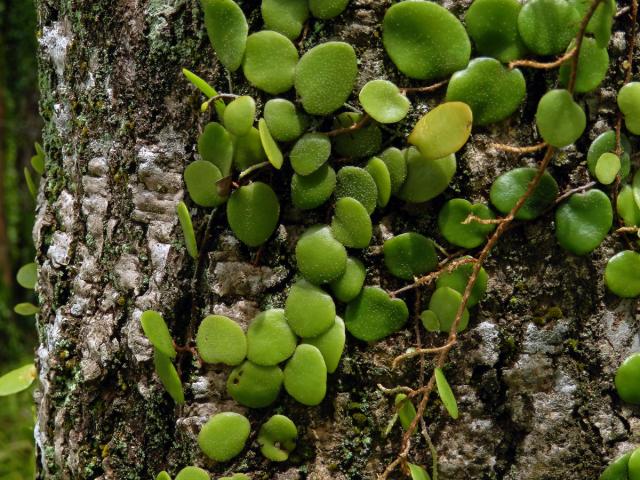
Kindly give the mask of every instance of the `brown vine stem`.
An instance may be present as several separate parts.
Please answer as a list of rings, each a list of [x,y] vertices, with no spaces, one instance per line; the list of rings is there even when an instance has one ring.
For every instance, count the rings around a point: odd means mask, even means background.
[[[621,234],[626,233],[636,233],[640,232],[640,227],[632,226],[624,226],[626,227],[621,227],[615,230],[615,233]]]
[[[242,181],[241,180],[255,171],[261,168],[271,165],[270,161],[265,161],[251,166],[247,168],[241,172],[240,173],[238,177],[238,181]]]
[[[515,60],[509,63],[509,70],[517,67],[525,67],[537,69],[554,69],[559,67],[568,60],[575,56],[576,50],[575,46],[562,56],[556,60],[552,62],[540,62],[532,60]]]
[[[468,225],[472,223],[476,223],[484,225],[497,225],[503,222],[505,220],[502,218],[494,218],[484,219],[477,216],[471,213],[470,213],[461,224]]]
[[[238,98],[238,95],[229,93],[222,93],[210,98],[206,101],[203,103],[201,108],[203,112],[207,110],[211,104],[218,100],[225,99],[234,99]]]
[[[521,147],[498,143],[492,143],[488,146],[495,149],[511,153],[521,154],[532,153],[539,151],[548,146],[545,142],[542,142],[534,145]]]
[[[630,82],[632,77],[633,63],[633,54],[635,46],[635,41],[637,30],[638,4],[638,0],[632,0],[631,7],[631,24],[632,24],[628,46],[626,63],[624,64],[626,71],[623,86]],[[616,136],[616,147],[615,152],[619,157],[622,153],[621,138],[621,133],[623,117],[622,112],[618,110],[615,128]]]
[[[435,91],[444,86],[448,84],[449,80],[448,79],[442,81],[435,84],[430,85],[421,87],[404,87],[399,89],[401,93],[405,95],[409,94],[420,93],[427,93]]]
[[[554,206],[557,205],[575,193],[579,193],[595,186],[598,182],[592,181],[591,182],[575,188],[567,190],[556,198],[554,202]]]
[[[420,348],[414,349],[396,357],[392,363],[392,367],[395,368],[401,363],[406,360],[414,357],[423,355],[428,354],[435,354],[440,353],[451,348],[456,343],[455,341],[452,343],[449,342],[439,347],[425,348]]]
[[[404,292],[415,289],[421,286],[427,285],[444,273],[449,273],[459,266],[470,263],[474,263],[476,260],[470,256],[466,258],[462,258],[446,263],[444,267],[436,271],[422,277],[416,278],[412,284],[407,285],[389,293],[390,296],[394,297]]]
[[[358,130],[363,127],[369,122],[371,118],[368,114],[364,114],[358,122],[347,127],[339,128],[328,132],[324,132],[328,137],[332,137],[353,132],[354,131]]]

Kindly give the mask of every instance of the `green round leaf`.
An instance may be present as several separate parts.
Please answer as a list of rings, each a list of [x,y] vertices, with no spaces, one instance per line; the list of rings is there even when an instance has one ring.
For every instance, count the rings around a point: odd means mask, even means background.
[[[640,295],[640,254],[630,250],[626,250],[614,255],[608,262],[605,271],[605,283],[611,292],[621,297],[630,298]]]
[[[198,329],[196,339],[196,345],[199,354],[203,361],[207,363],[221,363],[233,366],[237,365],[244,361],[247,354],[247,340],[241,327],[234,321],[225,316],[217,315],[209,315],[203,319]]]
[[[197,244],[190,215],[187,207],[184,202],[180,201],[177,205],[176,210],[182,229],[187,251],[192,258],[197,259],[198,257],[198,253]]]
[[[19,315],[24,316],[31,316],[36,314],[40,312],[40,308],[32,303],[24,302],[26,303],[19,303],[14,306],[14,312]]]
[[[24,288],[29,289],[35,289],[37,282],[37,265],[33,262],[31,262],[22,266],[18,271],[16,277],[18,284]]]
[[[408,318],[408,310],[404,300],[397,298],[391,298],[386,291],[378,287],[364,287],[358,297],[347,305],[345,316],[345,324],[348,331],[357,339],[369,342],[377,341],[399,331],[405,324]]]
[[[293,40],[299,37],[302,31],[305,22],[309,15],[308,0],[262,0],[261,11],[266,28],[280,33]]]
[[[506,63],[522,57],[525,53],[526,49],[518,33],[517,24],[518,15],[521,9],[521,4],[516,0],[475,0],[465,15],[466,28],[480,54],[495,58]]]
[[[628,452],[615,460],[607,467],[598,480],[628,480],[628,463],[632,452]]]
[[[270,309],[257,315],[253,320],[250,325],[247,332],[247,346],[248,344],[247,356],[250,361],[258,365],[263,365],[270,366],[279,364],[291,356],[296,348],[297,340],[285,317],[285,311],[282,309]]]
[[[304,339],[304,343],[315,346],[321,353],[324,359],[328,373],[333,373],[337,368],[344,349],[346,338],[344,321],[339,317],[335,317],[334,325],[330,329],[318,336]]]
[[[274,31],[263,30],[249,35],[246,45],[246,49],[243,64],[243,72],[248,81],[257,88],[274,95],[288,91],[293,85],[295,68],[299,58],[297,50],[293,43],[286,36]]]
[[[174,401],[178,404],[184,404],[184,394],[181,380],[170,358],[158,350],[154,348],[154,364],[155,370],[162,384]]]
[[[271,99],[265,104],[264,111],[264,118],[271,134],[276,141],[287,142],[295,140],[301,136],[307,128],[309,121],[307,116],[298,112],[294,104],[286,99]]]
[[[354,299],[360,292],[363,286],[366,275],[366,271],[364,266],[360,260],[348,256],[345,271],[340,277],[333,281],[330,285],[334,297],[340,301],[346,303]]]
[[[436,283],[436,288],[449,287],[457,291],[462,295],[464,293],[473,269],[473,264],[462,264],[450,272],[445,272],[438,276]],[[478,303],[485,294],[488,282],[488,275],[484,268],[481,267],[467,303],[467,307],[470,308]]]
[[[437,196],[447,188],[455,173],[456,169],[456,160],[454,154],[435,160],[429,160],[422,155],[417,149],[412,147],[406,150],[407,177],[405,181],[397,195],[401,199],[413,203],[419,203],[427,201]]]
[[[335,189],[336,183],[336,175],[334,170],[326,164],[308,176],[303,176],[296,174],[293,175],[291,183],[291,196],[294,206],[303,210],[313,209],[325,203],[329,198]]]
[[[437,288],[430,299],[429,306],[429,310],[423,312],[421,315],[422,322],[425,328],[430,331],[449,333],[452,327],[459,307],[462,301],[462,294],[452,288],[446,286]],[[469,313],[466,306],[457,328],[457,332],[465,330],[468,324],[469,318]]]
[[[302,136],[294,145],[290,153],[290,159],[292,167],[297,174],[303,176],[310,175],[321,167],[328,159],[331,153],[331,143],[329,139],[326,135],[319,133],[307,133]]]
[[[576,9],[567,0],[529,0],[523,7],[518,16],[518,31],[526,46],[535,53],[541,55],[549,55],[558,54],[565,50],[569,43],[577,34],[581,18]]]
[[[607,195],[600,190],[594,189],[586,192],[574,194],[556,210],[556,236],[560,245],[564,248],[577,255],[583,255],[589,253],[599,246],[611,228],[613,221],[613,214],[611,204]]]
[[[365,169],[372,177],[376,183],[377,191],[377,204],[381,207],[385,207],[389,201],[391,193],[391,178],[389,170],[384,161],[377,157],[372,157],[366,165]]]
[[[383,20],[383,44],[390,58],[401,72],[411,78],[426,80],[445,77],[458,70],[465,68],[470,58],[471,48],[469,39],[464,28],[458,19],[446,9],[431,1],[408,0],[394,4],[388,9]]]
[[[281,169],[284,159],[279,147],[271,135],[265,120],[262,117],[259,121],[259,133],[263,148],[269,161],[276,169]]]
[[[408,399],[407,395],[400,393],[395,396],[394,402],[402,428],[406,431],[410,426],[417,414],[415,407],[411,399]]]
[[[333,18],[339,15],[344,11],[348,4],[349,0],[309,0],[309,8],[312,15],[316,18],[322,19],[324,20]]]
[[[578,93],[584,93],[589,92],[597,88],[605,78],[609,67],[609,56],[606,48],[599,47],[594,39],[585,36],[582,43],[580,52],[576,77],[575,90]],[[572,59],[563,63],[559,71],[559,77],[561,85],[568,86],[571,71]],[[569,48],[575,45],[573,41]]]
[[[595,175],[598,181],[603,184],[606,185],[613,183],[621,168],[621,160],[616,154],[607,152],[607,153],[602,154],[596,163],[595,171]]]
[[[460,102],[446,102],[431,110],[418,121],[408,138],[408,142],[416,146],[427,160],[439,159],[456,152],[465,144],[471,132],[473,117],[472,110],[467,104]]]
[[[621,217],[626,226],[636,226],[640,225],[640,209],[635,201],[632,187],[628,185],[625,185],[618,194],[617,199],[617,204],[616,206],[618,215]]]
[[[156,311],[148,310],[143,312],[140,318],[142,329],[152,345],[159,351],[170,358],[175,358],[177,353],[174,347],[173,339],[165,322],[161,314]]]
[[[327,283],[332,281],[341,276],[346,267],[346,260],[347,256],[345,248],[339,241],[335,239],[329,226],[318,225],[308,229],[300,238],[296,246],[295,252],[298,268],[304,277],[312,283],[317,284]]]
[[[485,242],[488,234],[495,230],[496,224],[483,224],[473,221],[468,224],[463,224],[469,215],[473,215],[482,219],[494,219],[495,215],[485,204],[477,204],[473,205],[468,201],[464,199],[452,199],[446,203],[440,211],[438,218],[438,225],[441,232],[445,239],[451,244],[465,248],[474,248],[479,246]]]
[[[242,96],[235,99],[227,105],[224,114],[224,126],[230,133],[236,136],[241,137],[248,135],[254,123],[256,107],[255,100],[249,96]]]
[[[617,100],[618,105],[625,118],[625,126],[629,132],[635,135],[640,135],[640,82],[630,82],[622,87],[618,93]]]
[[[331,296],[318,287],[304,280],[300,280],[294,284],[291,288],[285,304],[285,314],[287,322],[293,331],[302,338],[315,337],[325,332],[331,328],[335,321],[335,306]]]
[[[632,404],[640,404],[640,353],[634,353],[625,359],[618,369],[615,376],[615,385],[619,396],[624,402]]]
[[[537,174],[537,169],[528,167],[522,167],[507,172],[499,176],[494,182],[490,191],[490,198],[493,205],[502,213],[508,214],[527,190],[530,183]],[[541,214],[552,205],[558,193],[558,186],[555,180],[546,170],[538,185],[532,194],[525,202],[517,213],[515,218],[523,220],[532,220]]]
[[[407,97],[403,95],[395,84],[389,81],[380,79],[367,82],[360,92],[359,97],[360,102],[364,110],[375,120],[381,123],[395,123],[400,121],[407,116],[411,104]]]
[[[266,422],[261,427],[257,437],[258,444],[260,445],[261,453],[270,460],[278,462],[282,462],[287,460],[290,452],[294,450],[296,445],[296,439],[298,434],[296,425],[286,416],[277,414],[273,416]]]
[[[394,276],[407,280],[411,280],[415,277],[433,270],[437,267],[438,261],[433,241],[420,234],[412,232],[408,232],[396,236],[384,242],[383,246],[384,260],[385,264],[389,270]]]
[[[598,160],[602,154],[610,152],[615,152],[616,146],[616,132],[613,130],[608,130],[597,137],[591,144],[588,151],[587,160],[589,170],[591,175],[595,176],[595,168]],[[621,169],[620,174],[622,179],[626,178],[630,171],[630,155],[632,151],[630,142],[626,136],[622,133],[621,138],[621,145],[623,152],[620,157],[621,165]]]
[[[304,54],[298,63],[295,73],[295,87],[304,108],[308,113],[316,115],[327,115],[340,108],[350,95],[354,85],[357,74],[357,64],[355,52],[350,45],[342,42],[328,42],[316,46]]]
[[[345,197],[351,197],[359,201],[365,208],[369,215],[374,211],[377,203],[377,187],[375,181],[369,172],[364,169],[353,166],[345,166],[338,171],[337,178],[337,182],[335,195],[337,199]]]
[[[577,140],[585,130],[586,124],[586,117],[584,112],[580,106],[574,101],[570,93],[567,90],[557,89],[548,92],[542,97],[538,104],[536,115],[536,123],[539,133],[546,142],[556,147],[561,148],[571,144]]]
[[[175,480],[210,480],[209,473],[199,467],[189,466],[182,469],[177,475]],[[167,473],[167,477],[170,479]]]
[[[408,465],[410,472],[412,480],[431,480],[429,475],[428,474],[425,469],[417,465],[410,463],[408,463]]]
[[[640,480],[640,448],[636,448],[632,453],[630,457],[629,456],[628,466],[629,480]]]
[[[402,186],[407,176],[407,161],[404,152],[394,147],[390,147],[382,152],[379,157],[386,165],[390,176],[391,192],[394,195],[398,193]]]
[[[155,478],[155,480],[171,480],[171,476],[165,471],[160,471]]]
[[[231,137],[227,131],[221,124],[214,122],[210,122],[205,127],[198,139],[198,152],[203,160],[213,163],[220,171],[223,176],[230,175],[233,156],[233,142]]]
[[[365,248],[369,245],[372,235],[372,223],[368,213],[364,206],[356,199],[349,197],[344,197],[337,200],[331,226],[333,237],[347,247],[356,248]]]
[[[381,146],[382,138],[380,128],[375,123],[369,123],[362,128],[338,135],[334,139],[334,147],[336,152],[343,157],[356,158],[361,158],[370,156],[378,152]],[[349,128],[361,121],[363,115],[352,112],[345,112],[337,116],[333,123],[333,129]]]
[[[221,63],[229,70],[234,71],[240,67],[245,49],[248,31],[248,25],[245,17],[240,7],[232,0],[202,0],[202,5],[204,10],[205,24],[210,41]]]
[[[226,462],[237,456],[244,448],[250,433],[250,424],[246,417],[240,414],[232,412],[225,412],[214,415],[203,426],[198,437],[198,442],[203,452],[210,458],[220,462]]]
[[[611,35],[612,26],[617,9],[616,0],[605,0],[600,3],[596,9],[587,26],[586,32],[593,33],[599,47],[604,49],[608,45]],[[584,18],[592,4],[592,0],[575,0],[571,2],[577,10],[581,18]]]
[[[278,223],[280,208],[278,199],[274,191],[269,185],[259,182],[254,183],[239,188],[232,193],[227,204],[227,216],[229,224],[235,235],[245,244],[252,247],[259,246],[269,238],[275,229]]]
[[[34,364],[28,364],[7,373],[0,377],[0,397],[14,394],[27,389],[33,382],[37,376],[37,370]]]
[[[308,406],[314,406],[319,404],[324,399],[326,392],[327,369],[322,354],[315,346],[307,344],[302,344],[297,347],[293,357],[288,361],[284,371],[284,385],[287,392],[298,402]]]
[[[441,368],[436,367],[434,371],[438,393],[449,415],[454,419],[458,419],[458,406],[454,395]]]
[[[229,395],[237,402],[244,406],[251,408],[264,408],[274,403],[278,396],[283,382],[283,374],[281,369],[277,366],[262,366],[254,364],[250,361],[246,361],[234,369],[230,374],[226,384]]]
[[[471,108],[473,116],[473,123],[477,125],[485,125],[501,121],[510,116],[517,110],[524,100],[526,93],[526,86],[524,78],[519,69],[509,69],[503,66],[497,59],[483,57],[472,60],[466,69],[455,73],[452,77],[448,85],[446,98],[447,102],[462,102]]]
[[[232,139],[234,143],[234,158],[233,162],[235,167],[240,171],[244,170],[253,165],[267,160],[266,154],[263,148],[261,138],[258,129],[254,127],[252,127],[247,135],[241,137],[233,136]]]
[[[200,206],[207,207],[214,207],[223,204],[226,199],[218,195],[216,184],[222,177],[220,170],[213,163],[203,160],[195,160],[187,166],[184,172],[184,178],[187,190],[193,202]]]

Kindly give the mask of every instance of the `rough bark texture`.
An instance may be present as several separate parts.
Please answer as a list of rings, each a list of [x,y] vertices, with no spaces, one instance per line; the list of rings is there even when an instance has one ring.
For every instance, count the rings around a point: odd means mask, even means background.
[[[176,408],[154,376],[150,346],[139,328],[139,316],[145,308],[162,311],[179,343],[206,313],[224,313],[245,326],[259,309],[282,305],[296,269],[291,252],[302,227],[324,219],[325,211],[309,216],[285,207],[279,229],[261,256],[260,267],[250,263],[255,253],[240,245],[225,228],[224,213],[218,213],[202,275],[192,299],[190,286],[196,268],[183,246],[174,206],[184,197],[182,170],[196,156],[194,146],[200,128],[208,119],[198,111],[202,98],[181,76],[182,65],[202,74],[224,92],[229,85],[208,44],[197,0],[39,0],[40,73],[48,172],[41,186],[34,234],[40,267],[39,370],[37,442],[40,479],[149,479],[163,468],[174,472],[193,462],[213,472],[243,471],[258,479],[373,479],[397,453],[401,434],[397,425],[386,439],[381,435],[392,414],[392,401],[375,386],[417,385],[417,367],[411,363],[394,372],[390,360],[415,342],[413,327],[371,346],[350,339],[339,371],[330,377],[328,395],[320,407],[304,408],[283,395],[274,409],[244,411],[224,394],[227,369],[181,361],[187,399],[185,407]],[[639,349],[634,300],[620,300],[607,293],[602,282],[603,264],[623,245],[613,236],[592,254],[581,258],[566,253],[555,243],[552,214],[508,232],[491,257],[487,269],[491,277],[488,297],[472,314],[472,322],[450,359],[448,376],[457,394],[462,417],[453,422],[434,398],[426,418],[440,457],[441,479],[563,480],[596,478],[610,459],[639,441],[637,411],[619,403],[611,380],[616,367],[630,351]],[[195,439],[200,426],[214,412],[228,410],[246,412],[255,427],[276,410],[290,415],[301,429],[300,445],[288,463],[274,464],[263,460],[254,443],[231,465],[214,464],[201,456]],[[527,72],[529,96],[519,116],[490,129],[478,129],[458,158],[458,174],[445,196],[486,199],[489,186],[497,175],[518,165],[535,164],[535,155],[520,159],[488,149],[490,139],[519,145],[537,142],[531,120],[538,99],[556,75]],[[381,49],[379,22],[390,2],[382,0],[352,0],[349,10],[337,20],[313,23],[305,48],[323,39],[341,39],[354,44],[361,60],[358,88],[371,78],[386,77],[405,85]],[[563,189],[586,182],[585,159],[590,139],[614,124],[615,86],[619,84],[628,21],[619,18],[610,48],[612,63],[607,86],[584,99],[591,127],[576,147],[558,154],[551,169]],[[413,230],[438,237],[435,220],[442,198],[425,205],[408,206],[396,201],[377,216],[376,245],[392,234]],[[368,282],[392,289],[402,285],[384,273],[379,256],[367,253]],[[254,29],[262,27],[257,1],[241,3]],[[442,96],[415,96],[413,120]],[[426,446],[417,439],[412,459],[417,463],[430,463]],[[461,18],[468,5],[467,0],[448,0],[443,3]],[[237,75],[231,78],[234,93],[252,92]],[[283,195],[287,190],[287,171],[272,180]],[[207,223],[206,211],[193,209],[197,227]],[[430,334],[428,344],[442,341]]]

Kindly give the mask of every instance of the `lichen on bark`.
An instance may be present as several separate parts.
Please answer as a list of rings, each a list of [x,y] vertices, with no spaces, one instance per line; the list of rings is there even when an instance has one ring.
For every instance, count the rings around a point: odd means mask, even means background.
[[[230,410],[245,413],[256,426],[272,411],[247,411],[225,395],[226,367],[198,365],[183,358],[180,365],[188,402],[175,408],[153,373],[152,349],[140,330],[139,316],[146,308],[162,312],[179,344],[205,314],[225,314],[245,327],[260,309],[282,307],[295,273],[293,247],[304,226],[323,220],[325,211],[302,216],[287,205],[277,231],[255,266],[252,252],[235,239],[221,221],[215,224],[195,298],[191,284],[197,268],[183,247],[174,205],[185,197],[181,172],[196,156],[195,141],[208,116],[200,114],[201,98],[181,75],[184,66],[205,77],[220,90],[253,94],[262,106],[264,98],[235,74],[228,79],[209,46],[197,0],[39,0],[40,82],[47,171],[39,193],[34,237],[40,269],[39,368],[37,442],[39,478],[147,479],[164,469],[172,473],[193,462],[219,475],[231,469],[267,479],[372,479],[395,457],[401,433],[397,425],[388,436],[382,435],[393,412],[393,400],[376,387],[418,383],[416,368],[410,363],[395,371],[390,361],[415,343],[412,327],[376,344],[367,345],[350,338],[338,372],[331,376],[327,398],[319,407],[304,407],[283,396],[278,405],[300,426],[299,447],[283,465],[264,462],[254,445],[229,465],[213,464],[198,451],[195,440],[201,425],[215,412]],[[441,478],[536,479],[596,478],[607,461],[637,442],[635,411],[618,403],[611,381],[620,359],[638,347],[634,300],[618,300],[606,292],[601,278],[605,262],[621,246],[611,237],[588,257],[571,257],[556,244],[550,214],[516,228],[503,238],[488,262],[489,292],[451,356],[446,372],[460,403],[461,418],[452,422],[436,400],[427,411],[427,423],[439,453]],[[535,164],[535,153],[519,159],[492,149],[489,143],[529,144],[534,136],[533,111],[551,76],[528,72],[529,97],[521,112],[500,128],[479,130],[459,155],[458,172],[445,197],[461,196],[484,202],[493,179],[511,167]],[[379,25],[389,2],[382,0],[353,0],[347,11],[335,20],[316,22],[304,42],[305,49],[323,40],[342,40],[355,45],[360,61],[356,92],[369,80],[382,77],[405,84],[382,50]],[[596,93],[585,96],[592,128],[575,147],[564,150],[551,164],[561,187],[580,185],[588,178],[584,162],[588,141],[614,124],[616,75]],[[422,206],[391,203],[375,230],[373,245],[379,245],[392,234],[413,231],[436,236],[436,220],[443,198]],[[394,289],[402,286],[381,267],[380,257],[373,250],[363,256],[368,270],[367,282]],[[442,98],[442,92],[415,97],[414,108],[402,131]],[[623,60],[625,21],[620,17],[610,50],[615,72]],[[244,1],[241,5],[253,27],[260,28],[259,1]],[[460,17],[471,2],[452,0],[443,4]],[[193,209],[196,231],[205,229],[205,211]],[[412,460],[429,464],[427,449],[420,443]],[[281,193],[289,188],[282,182],[273,186]]]

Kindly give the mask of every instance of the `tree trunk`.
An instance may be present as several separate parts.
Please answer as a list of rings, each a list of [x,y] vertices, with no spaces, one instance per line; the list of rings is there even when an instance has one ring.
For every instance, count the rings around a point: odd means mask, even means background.
[[[198,269],[185,250],[174,206],[185,197],[182,169],[195,158],[195,141],[209,114],[200,114],[201,95],[182,77],[181,67],[190,68],[221,90],[262,96],[245,84],[240,74],[227,79],[208,43],[198,0],[38,0],[41,98],[47,166],[39,194],[34,236],[40,269],[38,291],[40,299],[36,444],[40,479],[151,479],[163,468],[174,474],[187,464],[201,465],[215,475],[241,470],[256,479],[373,479],[397,456],[401,434],[397,424],[386,437],[383,433],[393,413],[393,400],[376,386],[420,385],[416,362],[392,370],[390,360],[416,343],[414,327],[370,346],[350,338],[339,370],[330,377],[326,400],[318,407],[304,407],[283,395],[274,409],[243,410],[225,394],[226,368],[182,360],[180,366],[187,402],[176,408],[154,374],[151,347],[140,329],[139,316],[146,308],[162,312],[179,344],[188,342],[187,333],[206,313],[226,314],[244,327],[260,309],[282,306],[295,272],[293,246],[302,226],[323,221],[326,211],[303,216],[284,205],[280,228],[253,266],[256,252],[239,244],[225,227],[224,213],[217,213],[203,268]],[[567,480],[596,478],[611,458],[639,441],[634,410],[620,404],[611,381],[618,364],[638,343],[634,300],[619,300],[606,292],[601,277],[606,260],[623,246],[612,236],[590,256],[574,257],[556,245],[551,214],[511,230],[500,242],[487,264],[490,290],[454,349],[447,373],[459,401],[461,417],[451,421],[434,395],[426,417],[439,457],[441,479]],[[522,114],[500,129],[478,129],[458,157],[458,173],[446,196],[485,199],[493,179],[503,171],[539,160],[534,154],[521,159],[489,149],[490,140],[519,145],[533,143],[532,120],[538,98],[554,74],[527,73],[529,96]],[[195,441],[200,427],[214,412],[232,410],[246,413],[254,428],[277,409],[292,417],[301,431],[297,449],[287,463],[267,463],[254,443],[230,464],[216,464],[203,457]],[[361,60],[357,89],[373,78],[386,77],[404,85],[382,49],[379,25],[389,3],[384,0],[353,0],[346,14],[311,28],[305,47],[326,39],[341,39],[354,45]],[[612,77],[600,91],[587,96],[591,129],[576,146],[555,157],[553,170],[562,190],[588,182],[584,161],[590,139],[614,124],[616,78],[623,60],[628,22],[621,16],[611,45]],[[390,235],[414,230],[437,238],[436,219],[441,199],[416,207],[393,201],[381,215],[373,243],[379,245]],[[393,289],[402,285],[383,269],[380,255],[364,254],[369,283]],[[415,118],[442,98],[441,93],[413,97]],[[261,28],[258,1],[241,2],[253,29]],[[411,460],[424,465],[431,462],[425,443],[416,437]],[[206,209],[192,209],[196,229],[202,231],[209,218]],[[461,18],[470,1],[446,0],[445,5]],[[284,192],[286,176],[274,176]],[[412,292],[406,298],[408,306],[415,304]],[[425,342],[440,343],[432,333]]]

